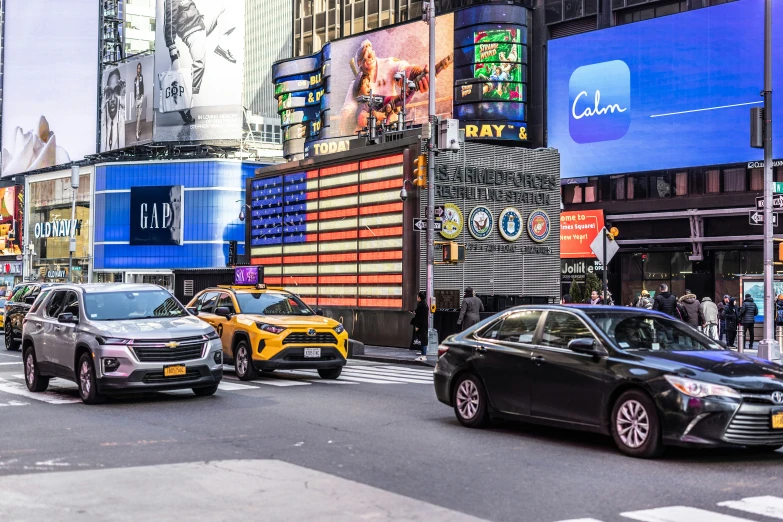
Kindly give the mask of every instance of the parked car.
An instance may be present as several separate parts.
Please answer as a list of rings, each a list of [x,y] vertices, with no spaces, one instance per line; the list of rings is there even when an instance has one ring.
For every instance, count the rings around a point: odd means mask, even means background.
[[[57,285],[57,283],[30,282],[17,285],[13,290],[11,296],[6,302],[4,311],[3,326],[6,350],[11,351],[19,350],[22,340],[23,320],[33,304],[39,296],[45,297],[49,289]]]
[[[505,311],[447,339],[439,348],[440,357],[433,376],[438,400],[453,407],[459,422],[468,427],[481,427],[491,418],[498,417],[610,434],[621,452],[636,457],[655,457],[668,445],[707,447],[742,446],[770,452],[783,447],[783,367],[767,360],[736,353],[685,324],[659,312],[628,308],[543,305],[519,307]]]
[[[294,294],[278,289],[260,289],[250,286],[222,286],[204,290],[195,296],[188,305],[188,310],[214,327],[220,336],[226,361],[233,362],[237,376],[242,380],[256,379],[259,371],[273,371],[277,369],[316,369],[322,379],[338,379],[347,360],[348,334],[338,321],[325,317],[313,310]]]
[[[222,354],[220,340],[213,327],[190,315],[170,293],[157,285],[112,283],[108,284],[64,285],[47,290],[47,295],[38,298],[25,318],[23,330],[23,357],[26,385],[31,392],[45,391],[52,376],[77,382],[82,400],[89,404],[100,402],[104,395],[190,388],[198,397],[215,394],[222,376]]]

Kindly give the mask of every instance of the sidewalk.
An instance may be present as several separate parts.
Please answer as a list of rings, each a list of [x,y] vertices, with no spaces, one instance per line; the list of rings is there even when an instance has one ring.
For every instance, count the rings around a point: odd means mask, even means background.
[[[364,355],[354,355],[353,359],[396,364],[404,364],[431,367],[435,364],[433,363],[414,361],[420,355],[420,351],[401,348],[364,345]]]

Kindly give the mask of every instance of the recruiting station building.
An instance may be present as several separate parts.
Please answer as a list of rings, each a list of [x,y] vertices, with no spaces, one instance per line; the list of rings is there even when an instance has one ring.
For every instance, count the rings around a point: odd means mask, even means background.
[[[343,323],[353,338],[368,344],[408,346],[411,340],[410,311],[415,308],[417,292],[426,288],[426,234],[413,224],[425,215],[426,192],[407,183],[408,197],[404,201],[399,197],[404,181],[412,178],[413,162],[423,146],[415,130],[396,141],[259,169],[247,183],[246,196],[250,211],[245,241],[250,245],[250,263],[265,268],[265,283],[284,287]],[[436,165],[436,202],[441,232],[436,232],[436,261],[442,261],[443,243],[456,242],[465,250],[465,261],[457,264],[438,264],[435,268],[436,325],[442,337],[455,331],[457,310],[466,287],[471,286],[485,304],[486,315],[518,304],[555,302],[559,297],[559,159],[556,152],[464,143],[459,153],[441,152]]]
[[[763,195],[763,151],[750,147],[750,108],[762,106],[764,0],[739,0],[719,5],[548,41],[547,144],[561,153],[563,179],[562,193],[565,210],[580,213],[603,209],[606,225],[618,227],[620,250],[609,265],[609,288],[618,304],[628,304],[643,288],[654,294],[664,282],[679,297],[689,289],[698,296],[720,300],[725,293],[738,298],[751,292],[761,312],[756,321],[763,321],[763,290],[757,277],[763,272],[762,227],[752,224],[757,198]],[[783,158],[783,125],[775,126],[773,138],[774,158]],[[564,270],[579,270],[573,263],[596,267],[588,252],[585,258],[568,260]],[[783,54],[783,35],[774,33],[773,56]],[[783,91],[783,76],[777,69],[773,77],[773,91]],[[774,181],[783,181],[782,161],[775,159]],[[783,122],[783,104],[773,106],[773,120]],[[783,11],[775,10],[773,24],[783,24]],[[776,282],[776,294],[783,293],[783,280]]]

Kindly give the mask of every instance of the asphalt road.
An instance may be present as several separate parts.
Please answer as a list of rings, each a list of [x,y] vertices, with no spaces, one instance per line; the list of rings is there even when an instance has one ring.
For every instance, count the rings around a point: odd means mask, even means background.
[[[316,375],[266,375],[257,383],[240,383],[227,374],[224,387],[214,397],[198,398],[188,392],[115,400],[99,406],[81,405],[74,386],[55,379],[42,400],[25,392],[19,353],[0,352],[0,519],[40,520],[18,507],[34,498],[23,496],[33,489],[38,500],[65,490],[78,478],[93,499],[117,480],[126,485],[124,498],[112,502],[115,515],[150,501],[144,490],[167,491],[150,477],[177,482],[176,476],[205,476],[198,486],[214,492],[214,502],[207,504],[201,520],[222,520],[229,505],[267,512],[267,520],[368,520],[367,504],[381,510],[377,520],[458,520],[457,512],[486,520],[555,521],[579,519],[607,522],[633,519],[672,522],[770,520],[783,519],[783,451],[761,456],[741,451],[669,451],[664,458],[650,462],[621,456],[608,438],[564,430],[507,424],[474,431],[459,426],[450,408],[437,402],[425,368],[353,363],[346,379],[333,383],[320,382]],[[249,479],[253,487],[236,486],[224,476],[244,476],[248,469],[267,470]],[[308,480],[328,483],[317,498],[306,496]],[[72,520],[112,519],[88,509]],[[720,506],[719,503],[764,496],[777,497]],[[274,479],[287,474],[303,478],[300,483]],[[221,463],[209,469],[196,467],[217,461]]]

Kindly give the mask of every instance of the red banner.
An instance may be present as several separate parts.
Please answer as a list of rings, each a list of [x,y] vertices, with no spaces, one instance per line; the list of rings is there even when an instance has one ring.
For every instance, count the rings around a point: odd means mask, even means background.
[[[585,210],[587,211],[565,212],[560,213],[560,258],[596,258],[589,246],[604,226],[604,217],[603,210]]]

